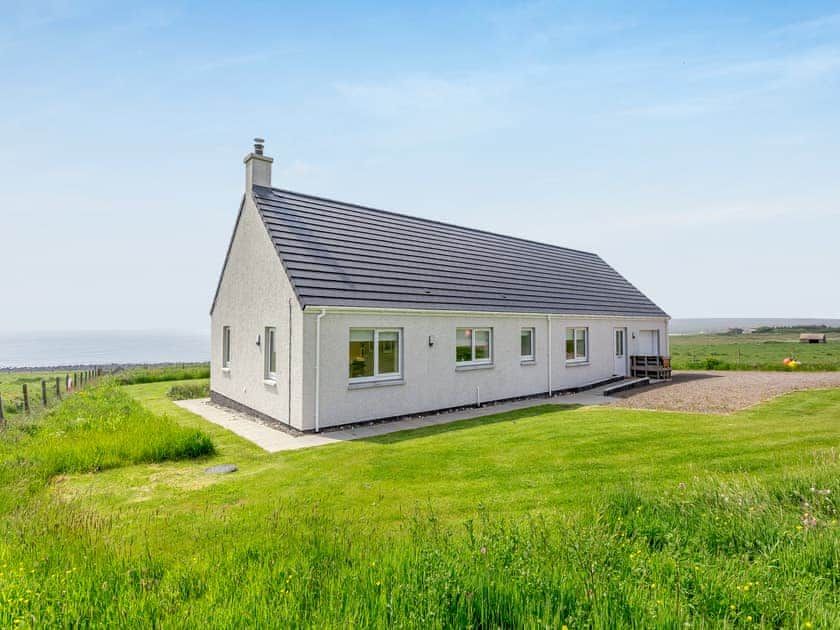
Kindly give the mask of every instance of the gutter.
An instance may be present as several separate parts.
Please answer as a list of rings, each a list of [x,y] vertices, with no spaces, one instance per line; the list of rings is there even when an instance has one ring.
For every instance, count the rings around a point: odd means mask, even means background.
[[[327,314],[325,309],[322,308],[316,319],[315,346],[315,394],[314,429],[316,433],[320,431],[319,413],[320,409],[320,337],[321,319]]]
[[[308,312],[321,311],[337,314],[384,314],[424,316],[484,316],[518,318],[526,317],[541,318],[550,314],[545,312],[486,311],[470,310],[396,308],[390,307],[364,307],[316,305],[304,305],[303,310]],[[641,315],[607,314],[568,313],[554,312],[549,316],[573,319],[614,320],[663,320],[667,322],[670,318],[666,315],[661,314]]]

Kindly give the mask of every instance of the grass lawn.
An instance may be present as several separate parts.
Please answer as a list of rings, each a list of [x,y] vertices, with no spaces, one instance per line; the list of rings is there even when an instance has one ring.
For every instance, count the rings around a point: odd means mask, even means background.
[[[835,502],[840,486],[840,389],[797,393],[731,416],[545,406],[371,439],[268,455],[246,441],[177,407],[165,397],[172,383],[152,383],[122,388],[154,414],[211,437],[216,454],[188,460],[176,455],[138,466],[130,461],[98,472],[62,474],[41,488],[29,480],[25,503],[4,513],[0,546],[0,625],[74,625],[80,618],[93,625],[231,626],[524,627],[671,627],[732,626],[837,627],[840,623],[840,543]],[[224,477],[203,474],[206,466],[234,462],[240,471]]]
[[[798,340],[798,333],[773,332],[736,335],[710,334],[688,335],[674,335],[670,337],[670,353],[674,369],[702,369],[787,370],[782,362],[787,357],[796,358],[802,365],[795,369],[815,371],[840,370],[840,333],[827,333],[827,344],[801,344]]]

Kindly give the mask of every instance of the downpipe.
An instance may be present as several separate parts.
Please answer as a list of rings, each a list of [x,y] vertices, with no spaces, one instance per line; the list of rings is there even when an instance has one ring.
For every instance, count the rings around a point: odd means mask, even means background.
[[[548,397],[551,398],[552,394],[552,337],[551,316],[547,314],[547,340],[548,344],[547,359],[547,365]]]
[[[320,339],[321,319],[326,315],[326,311],[322,308],[316,319],[315,344],[315,398],[314,421],[316,433],[320,431],[320,353]]]

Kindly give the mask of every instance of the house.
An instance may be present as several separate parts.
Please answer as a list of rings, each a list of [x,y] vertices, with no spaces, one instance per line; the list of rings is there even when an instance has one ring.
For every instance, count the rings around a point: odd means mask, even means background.
[[[262,140],[257,139],[253,152],[245,157],[246,187],[211,309],[211,389],[213,401],[281,422],[296,430],[313,431],[345,424],[563,391],[618,375],[628,375],[629,355],[668,356],[668,315],[595,254],[283,190],[271,187],[272,158],[264,156]]]
[[[827,343],[826,333],[801,333],[799,337],[800,343],[807,343],[811,344],[818,343]]]

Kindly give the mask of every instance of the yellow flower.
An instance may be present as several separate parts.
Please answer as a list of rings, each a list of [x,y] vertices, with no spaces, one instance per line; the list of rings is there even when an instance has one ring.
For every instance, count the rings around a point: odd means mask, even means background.
[[[562,630],[569,630],[568,627],[569,626],[563,625],[561,629]]]
[[[813,625],[810,621],[806,621],[804,624],[804,627],[807,628],[812,628],[813,626]]]
[[[737,607],[733,604],[731,604],[730,607],[731,610],[735,610],[736,608]]]
[[[748,615],[746,618],[746,621],[751,622],[752,620],[752,616]]]

